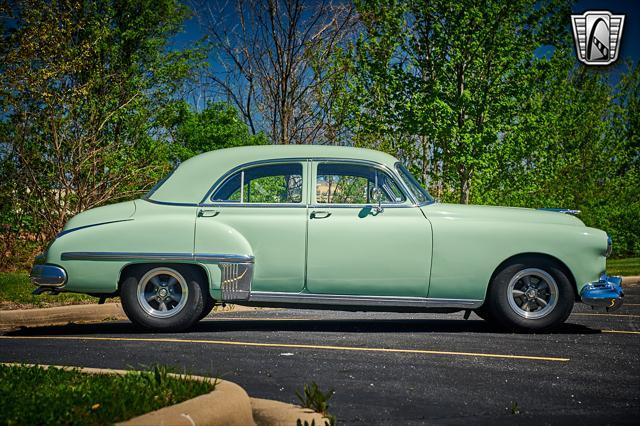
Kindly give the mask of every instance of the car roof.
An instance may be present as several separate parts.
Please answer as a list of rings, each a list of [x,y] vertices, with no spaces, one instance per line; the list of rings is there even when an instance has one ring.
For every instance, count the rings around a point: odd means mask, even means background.
[[[243,164],[262,161],[285,159],[346,159],[365,160],[385,165],[392,168],[398,160],[389,154],[369,149],[339,146],[319,145],[262,145],[228,148],[207,152],[193,157],[182,163],[163,184],[158,187],[147,199],[154,201],[177,203],[199,203],[214,183],[228,171]]]

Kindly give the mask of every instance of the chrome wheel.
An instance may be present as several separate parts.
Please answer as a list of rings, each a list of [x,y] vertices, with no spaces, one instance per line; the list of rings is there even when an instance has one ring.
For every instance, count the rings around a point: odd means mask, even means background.
[[[188,286],[183,276],[173,269],[165,267],[160,267],[149,270],[139,281],[137,288],[137,298],[140,305],[144,311],[152,317],[161,318],[167,318],[175,316],[183,309],[186,304],[188,296]]]
[[[558,301],[558,287],[555,280],[550,274],[543,270],[535,268],[530,268],[519,271],[512,277],[507,287],[507,299],[512,310],[518,315],[527,319],[539,319],[544,317],[553,311]]]

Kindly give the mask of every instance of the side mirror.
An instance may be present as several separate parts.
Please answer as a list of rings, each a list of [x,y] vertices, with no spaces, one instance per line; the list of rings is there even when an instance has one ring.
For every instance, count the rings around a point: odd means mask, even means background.
[[[370,191],[370,196],[371,200],[378,204],[374,208],[375,214],[377,214],[383,212],[384,210],[381,204],[383,196],[382,191],[379,187],[375,186]]]

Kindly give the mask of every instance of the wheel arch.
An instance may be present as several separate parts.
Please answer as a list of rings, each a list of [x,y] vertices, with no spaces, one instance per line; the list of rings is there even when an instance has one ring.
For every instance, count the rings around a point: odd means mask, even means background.
[[[519,259],[536,257],[538,258],[545,259],[554,263],[561,268],[566,275],[570,282],[577,302],[580,300],[577,288],[576,280],[574,275],[568,266],[560,259],[547,253],[535,252],[526,252],[524,253],[520,253],[509,257],[503,260],[494,270],[487,284],[484,299],[486,303],[487,295],[496,275],[508,264]]]
[[[169,267],[190,267],[200,275],[208,289],[211,287],[211,279],[208,273],[207,268],[200,264],[196,263],[165,262],[160,263],[158,262],[133,262],[125,265],[120,271],[117,288],[117,294],[120,294],[121,285],[126,278],[131,272],[133,270],[143,267],[162,267],[160,266]]]

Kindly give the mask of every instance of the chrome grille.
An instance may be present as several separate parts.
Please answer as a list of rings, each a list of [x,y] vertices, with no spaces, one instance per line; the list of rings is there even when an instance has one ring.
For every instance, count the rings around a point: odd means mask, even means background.
[[[223,301],[248,300],[250,294],[253,271],[253,263],[218,263],[219,267],[221,270],[221,282],[220,286],[222,298]]]

